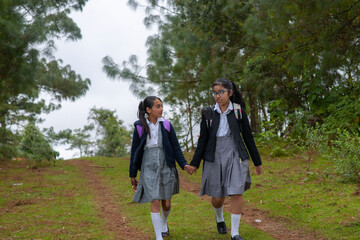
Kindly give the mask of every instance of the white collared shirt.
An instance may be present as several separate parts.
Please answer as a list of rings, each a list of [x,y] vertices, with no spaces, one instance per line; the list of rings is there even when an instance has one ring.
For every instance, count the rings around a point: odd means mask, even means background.
[[[146,143],[145,147],[157,146],[158,144],[158,139],[159,123],[160,121],[164,121],[164,119],[162,118],[158,118],[156,124],[154,124],[150,121],[147,118],[146,120],[149,127],[150,132],[151,134],[151,138],[148,137],[150,136],[148,133]]]
[[[229,129],[229,127],[227,119],[227,114],[229,114],[233,109],[233,105],[231,101],[230,100],[227,110],[223,113],[222,114],[220,107],[218,103],[216,103],[215,107],[215,111],[217,111],[220,115],[220,121],[218,130],[216,136],[221,137],[219,136],[224,136],[228,133]]]

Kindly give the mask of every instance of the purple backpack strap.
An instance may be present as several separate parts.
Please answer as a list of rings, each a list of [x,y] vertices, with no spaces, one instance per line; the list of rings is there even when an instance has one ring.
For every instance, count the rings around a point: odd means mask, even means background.
[[[164,118],[163,124],[165,129],[169,132],[170,132],[170,124],[169,120],[165,119]]]
[[[136,128],[139,135],[139,138],[141,138],[144,132],[144,130],[142,126],[143,125],[138,124],[137,126],[136,124]],[[169,120],[165,119],[164,118],[163,124],[165,129],[169,132],[170,132],[170,124]]]
[[[143,127],[139,124],[140,125],[136,125],[136,128],[139,135],[139,138],[141,138],[142,134],[143,136],[144,131]]]

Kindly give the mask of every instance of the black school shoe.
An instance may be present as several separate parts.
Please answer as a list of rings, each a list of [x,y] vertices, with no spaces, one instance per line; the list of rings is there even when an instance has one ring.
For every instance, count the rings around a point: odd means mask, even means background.
[[[217,229],[220,234],[226,234],[227,232],[227,228],[225,222],[218,222],[217,225]]]
[[[167,224],[167,230],[168,228],[167,232],[162,232],[161,235],[162,233],[162,237],[168,237],[170,233],[169,232],[169,228]]]
[[[231,240],[244,240],[240,235],[236,235],[233,237],[231,237]]]

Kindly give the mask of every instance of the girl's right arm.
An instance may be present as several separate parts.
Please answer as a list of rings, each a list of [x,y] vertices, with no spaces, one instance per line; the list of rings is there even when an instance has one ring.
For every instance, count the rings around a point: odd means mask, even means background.
[[[202,117],[200,125],[200,135],[198,140],[197,147],[190,165],[194,166],[197,168],[199,168],[200,162],[204,155],[209,136],[209,130],[208,128],[206,119],[204,114],[202,114]]]
[[[133,134],[132,141],[131,152],[130,161],[129,172],[129,176],[132,178],[136,178],[137,174],[137,170],[135,164],[135,152],[138,147],[140,144],[140,138],[137,132],[136,125]]]

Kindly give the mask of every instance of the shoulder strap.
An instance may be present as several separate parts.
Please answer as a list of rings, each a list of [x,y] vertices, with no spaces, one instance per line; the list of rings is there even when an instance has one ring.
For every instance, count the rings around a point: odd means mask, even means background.
[[[141,138],[144,133],[144,129],[142,125],[138,124],[137,126],[136,124],[137,133],[138,131],[139,138]],[[164,118],[163,124],[165,129],[169,132],[170,132],[170,124],[169,120],[165,119]]]
[[[212,127],[211,126],[213,116],[214,112],[214,106],[210,106],[212,107],[207,107],[202,109],[202,113],[203,113],[207,122],[208,128]]]
[[[141,138],[144,132],[143,126],[139,124],[137,126],[136,124],[137,133],[138,131],[139,138]]]
[[[169,132],[170,132],[170,123],[168,119],[164,119],[163,124],[165,129]]]
[[[242,119],[242,113],[240,104],[236,103],[233,103],[234,109],[234,113],[237,119],[240,120]]]

